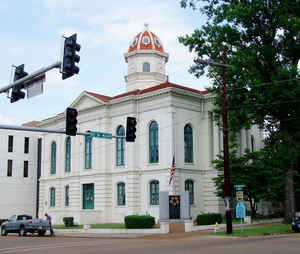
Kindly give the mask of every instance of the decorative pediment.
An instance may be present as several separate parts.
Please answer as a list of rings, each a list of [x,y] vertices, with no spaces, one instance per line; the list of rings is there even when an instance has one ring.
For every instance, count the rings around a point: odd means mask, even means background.
[[[93,108],[97,106],[103,105],[107,102],[107,98],[110,98],[108,97],[84,91],[76,98],[70,106],[71,107],[75,108],[79,111],[85,110],[91,108]]]

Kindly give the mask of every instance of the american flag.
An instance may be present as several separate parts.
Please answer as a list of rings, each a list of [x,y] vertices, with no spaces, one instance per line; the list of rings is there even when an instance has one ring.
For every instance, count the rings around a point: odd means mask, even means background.
[[[176,168],[175,158],[175,154],[173,157],[172,166],[170,171],[170,175],[169,186],[171,184]]]

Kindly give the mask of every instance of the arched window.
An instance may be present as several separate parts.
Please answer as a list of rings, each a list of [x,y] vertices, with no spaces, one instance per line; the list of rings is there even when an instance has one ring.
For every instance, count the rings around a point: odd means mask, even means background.
[[[125,142],[124,138],[116,138],[116,165],[119,166],[124,166],[124,152]],[[118,136],[125,136],[125,130],[123,126],[119,126],[117,129],[116,134]]]
[[[159,205],[159,181],[155,180],[154,180],[150,182],[150,205]]]
[[[184,128],[184,143],[185,159],[185,163],[192,163],[193,161],[193,132],[192,128],[188,123]]]
[[[85,169],[91,169],[92,167],[92,138],[89,136],[85,136]]]
[[[190,204],[194,204],[194,182],[191,180],[189,179],[185,181],[185,191],[188,191],[189,193],[189,200]]]
[[[125,183],[121,182],[123,183],[118,183],[117,186],[117,205],[120,206],[125,206],[126,202],[125,191]]]
[[[51,145],[51,172],[49,173],[53,174],[56,174],[56,142],[53,141]]]
[[[158,141],[158,124],[154,121],[150,124],[149,129],[149,162],[152,163],[158,163],[159,159]]]
[[[71,170],[71,138],[69,137],[67,137],[65,143],[65,172],[70,172]]]
[[[254,152],[255,150],[255,140],[253,135],[251,135],[251,152]]]
[[[150,72],[150,63],[146,62],[144,62],[143,65],[143,72]]]
[[[65,205],[66,207],[69,206],[69,185],[66,185],[65,188]]]
[[[53,207],[54,207],[56,202],[55,197],[55,189],[56,188],[52,187],[50,189],[50,206]]]

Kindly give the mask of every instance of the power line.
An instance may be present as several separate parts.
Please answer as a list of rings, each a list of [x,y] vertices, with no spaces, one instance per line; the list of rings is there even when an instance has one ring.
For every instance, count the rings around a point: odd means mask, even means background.
[[[243,105],[236,107],[228,107],[228,110],[234,110],[244,108],[250,108],[254,106],[258,106],[271,105],[277,105],[282,104],[293,103],[300,102],[300,100],[288,100],[290,101],[276,102],[264,103],[260,103],[248,105]]]
[[[269,82],[263,83],[259,83],[261,84],[251,86],[251,88],[257,88],[270,85],[271,84],[275,84],[273,83],[277,84],[278,82],[278,84],[287,82],[296,80],[300,80],[300,78],[293,78],[295,79],[290,79],[278,81]],[[228,91],[243,90],[246,92],[245,90],[249,91],[246,87],[240,88],[234,88],[228,87],[227,89]],[[299,85],[294,83],[294,84],[291,85]]]

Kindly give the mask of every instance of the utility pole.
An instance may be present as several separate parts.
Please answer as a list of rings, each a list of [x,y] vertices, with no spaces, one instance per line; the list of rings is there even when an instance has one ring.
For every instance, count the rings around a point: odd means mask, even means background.
[[[228,142],[229,144],[228,135],[228,126],[227,107],[227,103],[226,74],[226,68],[224,65],[223,69],[222,86],[222,111],[223,131],[223,135],[224,169],[224,192],[226,207],[225,207],[226,229],[227,234],[232,234],[232,219],[230,201],[231,203],[231,195],[230,178],[229,157],[229,147]],[[226,65],[226,52],[224,48],[223,47],[222,54],[223,52],[222,60],[222,64]]]
[[[222,111],[223,133],[223,142],[224,164],[224,194],[226,206],[225,208],[226,230],[227,234],[232,234],[232,225],[231,202],[230,172],[229,161],[229,149],[228,128],[227,105],[227,100],[226,77],[226,69],[233,66],[226,64],[226,52],[224,47],[222,50],[222,63],[218,63],[213,61],[200,60],[201,63],[209,65],[223,68],[222,81]]]

